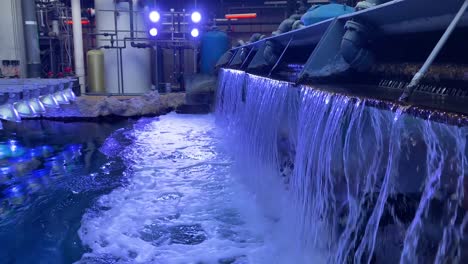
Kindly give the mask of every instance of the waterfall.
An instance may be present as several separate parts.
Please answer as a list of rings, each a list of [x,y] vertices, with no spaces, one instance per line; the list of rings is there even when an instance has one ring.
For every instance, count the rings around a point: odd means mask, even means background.
[[[307,86],[294,86],[290,83],[257,76],[234,70],[221,70],[217,95],[217,122],[225,129],[229,144],[241,173],[241,179],[262,202],[270,206],[271,217],[290,226],[295,245],[302,252],[315,251],[323,255],[318,263],[460,263],[468,257],[468,199],[463,195],[468,189],[468,183],[465,179],[468,151],[466,144],[468,128],[448,125],[418,118],[406,113],[404,107],[382,108],[370,106],[366,100],[327,92]]]

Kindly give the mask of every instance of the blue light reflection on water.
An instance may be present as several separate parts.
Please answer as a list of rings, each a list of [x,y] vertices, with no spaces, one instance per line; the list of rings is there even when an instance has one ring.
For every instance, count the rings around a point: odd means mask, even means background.
[[[71,263],[79,259],[86,250],[81,244],[77,234],[81,218],[86,208],[92,205],[97,197],[121,185],[123,165],[116,157],[111,161],[104,155],[99,152],[99,147],[112,132],[127,125],[127,121],[112,124],[80,123],[67,123],[47,121],[26,121],[16,124],[10,123],[4,124],[4,130],[0,130],[0,246],[0,263]],[[104,173],[100,167],[106,164],[111,164]]]

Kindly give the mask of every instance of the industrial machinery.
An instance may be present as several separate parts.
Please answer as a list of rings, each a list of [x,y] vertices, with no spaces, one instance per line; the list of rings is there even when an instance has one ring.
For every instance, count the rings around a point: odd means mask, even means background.
[[[178,10],[174,9],[160,10],[155,5],[149,4],[144,1],[120,1],[107,0],[95,2],[96,22],[96,30],[90,37],[95,39],[96,45],[95,49],[100,49],[104,51],[104,70],[106,93],[143,93],[151,89],[157,89],[161,91],[178,90],[184,90],[185,76],[198,72],[198,39],[203,30],[204,19],[201,13],[196,10]]]
[[[39,34],[40,53],[41,55],[42,75],[50,77],[57,76],[61,76],[66,73],[70,74],[73,67],[73,60],[72,56],[73,52],[72,39],[72,29],[71,8],[59,1],[38,1],[36,9]]]

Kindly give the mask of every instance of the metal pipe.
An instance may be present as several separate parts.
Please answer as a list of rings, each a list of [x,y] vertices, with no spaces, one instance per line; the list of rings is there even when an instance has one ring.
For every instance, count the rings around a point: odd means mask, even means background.
[[[24,36],[23,16],[22,15],[21,0],[14,0],[16,1],[11,1],[12,5],[12,13],[15,18],[13,21],[14,42],[16,47],[15,52],[15,57],[19,59],[20,61],[19,69],[20,77],[25,78],[26,76],[26,52]]]
[[[124,75],[123,68],[123,59],[122,48],[119,48],[118,51],[119,55],[120,71],[120,75],[121,89],[123,95],[124,92],[124,84],[123,73]]]
[[[256,48],[251,48],[242,64],[241,65],[239,69],[242,70],[243,70],[245,65],[249,59],[251,54],[254,50]]]
[[[134,38],[135,40],[134,23],[134,7],[133,0],[128,0],[129,7],[129,11],[130,29],[130,39],[132,40],[130,44],[132,46],[130,47],[139,48],[151,48],[152,46],[146,43],[135,43]]]
[[[26,48],[27,70],[27,77],[34,78],[41,77],[42,69],[40,57],[40,52],[37,20],[36,13],[36,6],[35,1],[26,0],[22,0],[22,11],[24,26],[24,39]]]
[[[86,87],[85,72],[84,61],[83,40],[81,18],[81,5],[80,0],[72,0],[71,3],[72,10],[73,32],[74,53],[75,65],[75,72],[79,80],[80,88],[82,94],[86,94]]]
[[[454,30],[461,19],[465,12],[468,7],[468,0],[465,0],[460,9],[452,21],[439,41],[421,68],[414,76],[409,85],[405,89],[402,95],[400,96],[399,101],[407,101],[413,92],[415,88],[419,83],[424,76],[443,47]]]
[[[268,75],[268,77],[270,77],[276,68],[279,64],[284,55],[289,47],[293,39],[293,38],[292,36],[282,52],[280,56],[276,62],[275,64],[270,71]]]
[[[120,94],[121,90],[121,82],[120,69],[121,65],[120,60],[121,59],[120,55],[119,50],[116,50],[116,57],[118,65],[117,70],[117,75],[118,81],[117,79],[118,87],[118,91]],[[118,27],[117,16],[118,12],[116,11],[113,12],[114,18],[114,33],[117,40],[115,41],[117,41],[116,45],[119,46],[118,33]],[[114,5],[114,9],[117,10],[117,2],[115,2]],[[112,47],[114,45],[114,41],[112,37],[111,43]]]
[[[133,4],[133,0],[128,0],[129,8],[129,14],[130,32],[130,37],[133,39],[134,37],[134,15]],[[133,44],[133,41],[132,42],[131,44]]]

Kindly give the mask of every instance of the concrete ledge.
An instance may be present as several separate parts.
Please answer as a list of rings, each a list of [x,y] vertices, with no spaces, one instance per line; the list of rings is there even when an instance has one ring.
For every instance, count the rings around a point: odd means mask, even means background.
[[[158,92],[152,92],[139,96],[80,96],[76,101],[69,105],[63,105],[58,109],[50,109],[42,116],[38,118],[30,118],[34,119],[61,120],[64,121],[94,121],[107,120],[126,119],[134,117],[136,118],[144,116],[156,116],[167,113],[176,109],[185,102],[185,93],[172,93],[160,95]]]

